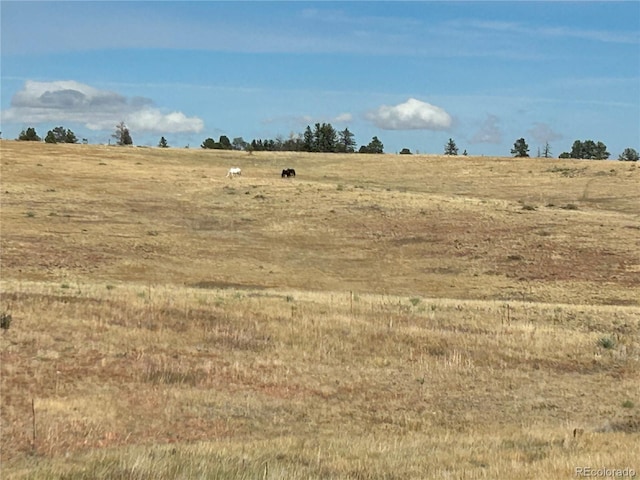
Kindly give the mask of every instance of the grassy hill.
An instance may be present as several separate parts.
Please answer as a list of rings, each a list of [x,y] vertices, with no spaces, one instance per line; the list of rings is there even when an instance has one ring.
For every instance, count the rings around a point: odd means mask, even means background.
[[[628,162],[389,155],[336,155],[57,145],[1,141],[1,312],[12,315],[11,327],[0,334],[2,472],[8,478],[569,478],[577,467],[640,468],[640,166]],[[242,178],[225,178],[230,166],[242,167]],[[280,179],[281,169],[295,167],[297,178]]]

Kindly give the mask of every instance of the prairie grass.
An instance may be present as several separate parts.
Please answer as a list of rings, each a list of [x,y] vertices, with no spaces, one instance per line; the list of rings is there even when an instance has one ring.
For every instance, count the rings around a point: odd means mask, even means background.
[[[571,478],[576,467],[640,469],[640,319],[639,168],[621,163],[414,156],[308,155],[123,148],[2,141],[0,312],[13,320],[0,334],[0,448],[3,478],[261,478],[401,478]],[[224,177],[229,166],[241,166],[244,177],[231,180]],[[297,179],[281,180],[277,168],[296,168]],[[578,204],[577,211],[548,206]]]

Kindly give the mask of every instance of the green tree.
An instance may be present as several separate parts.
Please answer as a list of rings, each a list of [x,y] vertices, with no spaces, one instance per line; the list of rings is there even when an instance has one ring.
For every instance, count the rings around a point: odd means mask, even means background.
[[[57,143],[56,138],[54,134],[50,129],[44,139],[45,143],[53,144]]]
[[[158,147],[161,148],[168,148],[168,143],[164,136],[162,136],[158,144]]]
[[[338,134],[337,151],[344,153],[354,153],[356,144],[353,133],[349,131],[346,127],[345,130],[339,132]]]
[[[18,138],[18,140],[25,141],[41,141],[41,139],[37,134],[35,128],[31,127],[30,127],[25,130],[22,130]]]
[[[230,150],[232,149],[232,145],[228,137],[224,135],[223,135],[219,137],[219,143],[218,141],[219,146],[218,148],[226,150]]]
[[[399,153],[402,155],[411,155],[411,152],[409,148],[403,148]]]
[[[511,152],[515,157],[520,158],[529,157],[528,150],[529,152],[529,148],[524,138],[520,138],[514,143],[514,147]]]
[[[593,158],[597,160],[604,160],[609,158],[610,154],[607,150],[606,146],[603,142],[599,141],[598,141],[595,146],[593,154]]]
[[[444,154],[447,155],[452,155],[457,156],[458,154],[458,148],[454,140],[450,138],[446,145],[445,146]]]
[[[281,146],[283,151],[299,151],[303,150],[303,143],[302,136],[293,132],[290,132],[288,139],[284,140]]]
[[[314,139],[314,135],[310,127],[311,126],[307,126],[303,135],[303,151],[312,152],[317,151]]]
[[[377,136],[374,136],[371,142],[366,146],[361,146],[359,153],[364,153],[379,154],[384,153],[384,147],[382,143]]]
[[[203,143],[201,144],[201,148],[206,149],[215,149],[216,147],[216,143],[213,139],[209,137],[210,138],[205,139]]]
[[[569,158],[580,159],[592,159],[601,160],[609,158],[610,155],[605,144],[599,141],[597,143],[592,140],[585,140],[584,142],[577,140],[573,143]]]
[[[249,143],[245,141],[242,137],[235,137],[232,142],[232,146],[234,150],[246,150],[249,145]]]
[[[634,149],[632,148],[626,148],[623,152],[619,157],[618,160],[625,161],[638,161],[640,160],[640,156],[638,152]]]
[[[123,146],[124,145],[132,145],[133,143],[129,130],[122,120],[116,127],[116,131],[112,136],[116,141],[117,145]]]
[[[323,123],[320,127],[320,135],[318,141],[319,151],[326,153],[331,153],[336,152],[337,142],[337,132],[330,123]]]
[[[61,126],[49,130],[45,138],[45,143],[77,143],[78,141],[75,135],[70,129],[68,130]]]
[[[74,144],[78,143],[78,139],[75,134],[69,128],[66,132],[64,142]]]

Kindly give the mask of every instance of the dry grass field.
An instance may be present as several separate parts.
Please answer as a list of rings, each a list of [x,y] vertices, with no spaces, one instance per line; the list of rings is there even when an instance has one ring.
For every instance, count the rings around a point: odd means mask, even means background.
[[[640,165],[628,162],[424,156],[263,153],[46,144],[2,140],[0,200],[1,284],[0,314],[11,314],[11,325],[0,333],[0,442],[2,479],[237,479],[535,479],[576,478],[576,468],[632,469],[640,475]],[[298,177],[283,180],[278,173],[285,167],[295,167]],[[241,178],[224,177],[230,166],[242,167]]]

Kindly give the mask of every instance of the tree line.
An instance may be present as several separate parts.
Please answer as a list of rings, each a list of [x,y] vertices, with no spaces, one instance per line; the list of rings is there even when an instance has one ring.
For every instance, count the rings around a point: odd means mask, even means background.
[[[583,159],[604,160],[608,159],[610,155],[605,144],[601,141],[595,142],[592,140],[581,141],[577,139],[573,144],[570,152],[564,152],[560,154],[558,158],[565,159]],[[515,158],[525,158],[530,157],[529,152],[529,146],[524,138],[520,138],[514,142],[514,145],[510,152]],[[634,148],[627,148],[619,155],[618,160],[625,161],[636,161],[640,160],[640,155]],[[458,148],[454,140],[450,138],[444,148],[444,155],[458,155]],[[552,158],[550,145],[547,141],[542,150],[538,149],[537,157],[542,158]],[[468,155],[465,149],[463,155]]]
[[[212,138],[206,138],[200,148],[209,149],[231,149],[253,151],[287,151],[329,153],[355,153],[356,142],[354,134],[347,128],[339,132],[329,123],[316,123],[313,128],[309,124],[302,134],[292,134],[286,139],[278,135],[275,139],[254,139],[250,142],[246,142],[242,137],[236,137],[231,142],[227,136],[222,135],[217,142]],[[358,153],[384,153],[384,145],[375,135],[369,143],[360,147]]]
[[[201,149],[213,149],[255,151],[291,151],[315,153],[356,153],[355,135],[347,128],[339,132],[329,123],[316,123],[313,128],[309,124],[302,134],[291,134],[287,140],[278,135],[275,139],[254,139],[248,143],[241,137],[237,137],[232,140],[222,134],[217,141],[209,137],[202,142]],[[585,140],[575,140],[570,151],[561,153],[558,158],[605,160],[611,157],[605,144],[601,141]],[[60,126],[48,131],[44,141],[48,143],[79,143],[76,135],[69,129]],[[133,141],[129,130],[124,122],[120,122],[112,135],[118,145],[132,145]],[[524,138],[518,138],[510,152],[516,158],[530,157],[528,144]],[[368,144],[360,147],[357,153],[384,153],[384,145],[375,135]],[[21,131],[17,139],[23,141],[43,141],[32,126]],[[618,160],[627,161],[640,161],[640,155],[634,148],[627,148],[619,155]],[[457,156],[459,151],[455,141],[450,137],[444,148],[444,154],[448,156]],[[552,158],[550,145],[547,141],[542,150],[538,147],[537,157]],[[167,141],[163,135],[157,145],[161,148],[169,148]],[[403,148],[400,154],[411,154],[409,149]],[[462,155],[466,156],[468,151],[464,150]],[[82,143],[87,143],[85,138]]]

